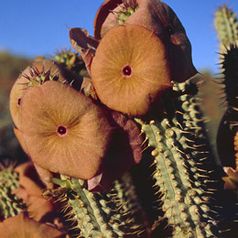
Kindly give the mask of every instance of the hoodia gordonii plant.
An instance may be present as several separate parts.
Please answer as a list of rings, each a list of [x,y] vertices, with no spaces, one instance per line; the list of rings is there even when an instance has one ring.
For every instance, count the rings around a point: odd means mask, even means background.
[[[19,177],[18,173],[14,170],[14,166],[12,165],[8,166],[4,165],[1,165],[0,168],[0,220],[2,221],[8,218],[19,214],[25,207],[25,205],[22,200],[15,195],[14,192],[19,186]]]
[[[163,116],[154,120],[144,121],[140,119],[135,119],[141,124],[142,132],[144,132],[147,138],[149,147],[153,148],[151,155],[155,158],[154,163],[154,172],[153,176],[155,183],[155,191],[161,196],[157,198],[162,202],[162,209],[164,213],[164,217],[173,230],[173,237],[225,237],[222,230],[226,209],[230,211],[232,209],[223,203],[225,202],[222,198],[225,194],[221,177],[222,173],[217,166],[209,145],[206,133],[202,114],[200,110],[200,100],[196,94],[197,83],[201,82],[202,75],[197,75],[183,83],[174,83],[173,90],[176,96],[167,100],[168,107],[174,106],[174,108],[165,111]],[[232,222],[236,214],[227,217],[225,222]],[[162,218],[158,217],[159,221]]]
[[[216,10],[214,22],[220,44],[220,49],[222,54],[223,53],[226,47],[232,44],[238,43],[238,20],[236,14],[232,11],[234,10],[230,9],[225,5],[224,5],[220,7]]]
[[[143,212],[140,208],[136,194],[131,187],[133,182],[129,179],[117,181],[132,165],[139,163],[141,156],[141,149],[140,132],[135,123],[119,113],[110,111],[96,104],[92,99],[77,91],[63,80],[46,80],[41,83],[29,86],[25,84],[24,93],[18,96],[21,100],[16,111],[19,117],[18,123],[17,136],[23,148],[38,168],[48,171],[47,179],[61,177],[65,182],[58,184],[65,188],[64,183],[72,185],[69,191],[65,191],[60,197],[69,195],[68,204],[59,204],[70,208],[78,225],[73,227],[77,237],[110,237],[115,233],[113,225],[117,221],[118,227],[118,237],[131,237],[135,235],[139,237],[147,237],[144,218],[139,218]],[[90,209],[99,211],[95,214],[90,212],[89,228],[84,229],[84,224],[81,219],[86,215],[85,210]],[[104,209],[93,194],[98,191],[102,191],[102,201]],[[108,203],[112,204],[110,210],[106,209]],[[106,222],[113,223],[105,229]],[[13,100],[11,104],[18,103],[18,100]],[[83,204],[84,209],[78,208]],[[105,190],[110,191],[107,196]],[[116,180],[115,185],[111,185]],[[101,193],[97,193],[99,198]]]
[[[163,2],[156,0],[108,0],[103,3],[95,18],[95,37],[90,36],[86,30],[79,28],[72,28],[69,33],[71,44],[80,55],[68,52],[63,52],[57,55],[54,60],[47,63],[40,58],[20,76],[12,89],[10,103],[15,133],[27,155],[34,164],[47,188],[43,195],[53,198],[61,212],[62,224],[58,221],[52,221],[70,237],[106,238],[163,237],[187,238],[228,237],[226,233],[235,217],[235,200],[229,192],[224,190],[223,171],[215,161],[208,139],[198,93],[198,86],[204,79],[193,66],[191,55],[191,46],[185,30],[173,10]],[[144,153],[142,160],[142,149]]]
[[[234,137],[236,132],[237,112],[237,108],[238,104],[237,99],[238,94],[237,93],[237,82],[238,72],[237,68],[238,56],[238,47],[235,45],[229,45],[231,46],[227,46],[227,50],[226,51],[221,57],[222,61],[221,62],[221,72],[224,76],[224,81],[222,82],[224,86],[225,98],[227,102],[228,107],[226,112],[223,118],[223,122],[220,124],[222,124],[227,127],[227,128],[232,134],[233,139]],[[229,143],[231,147],[230,149],[223,151],[221,147],[220,145],[220,155],[223,161],[228,160],[232,157],[232,153],[234,154],[233,144],[233,140],[228,140],[227,143]],[[221,139],[221,133],[218,137],[218,140]],[[230,156],[228,154],[224,155],[222,154],[224,153],[231,153]],[[226,165],[230,164],[228,162]],[[222,132],[221,130],[220,133]]]
[[[93,193],[87,190],[85,186],[85,182],[81,180],[63,176],[59,179],[54,179],[54,182],[59,185],[58,189],[49,192],[50,196],[55,197],[56,201],[61,204],[62,210],[65,218],[68,222],[67,225],[69,233],[73,237],[103,237],[107,238],[114,237],[148,237],[148,231],[145,226],[144,213],[138,201],[135,189],[132,182],[131,175],[127,173],[113,183],[112,187],[108,193]]]
[[[228,176],[236,183],[236,179],[232,179],[233,175],[230,176],[233,169],[234,175],[237,174],[237,170],[236,157],[236,139],[238,116],[237,110],[238,106],[238,102],[237,86],[238,72],[237,68],[238,58],[238,49],[237,45],[232,45],[227,47],[227,51],[223,54],[221,65],[221,71],[224,76],[224,82],[226,99],[228,106],[226,113],[225,113],[221,122],[218,135],[217,140],[219,155],[222,161],[222,163]],[[226,138],[225,142],[222,141]]]
[[[151,174],[156,182],[155,188],[160,188],[154,193],[158,195],[157,199],[161,202],[164,215],[172,229],[173,237],[222,237],[223,228],[222,222],[229,223],[233,221],[234,215],[228,215],[232,209],[224,204],[223,197],[225,193],[222,180],[222,170],[216,164],[215,159],[211,150],[206,132],[203,113],[201,113],[200,104],[197,94],[197,84],[201,83],[202,76],[196,73],[191,61],[190,52],[190,43],[182,26],[175,14],[168,6],[158,1],[138,1],[138,7],[127,19],[123,25],[115,20],[110,13],[101,20],[105,22],[100,22],[99,26],[102,30],[96,31],[102,38],[95,52],[95,56],[92,60],[91,69],[92,79],[99,99],[109,107],[122,112],[134,118],[140,124],[147,138],[149,147],[154,148],[153,152],[155,172]],[[170,46],[173,50],[174,57],[182,42],[186,47],[182,50],[184,59],[182,67],[187,67],[180,75],[175,73],[176,69],[170,60],[170,51],[165,46]],[[146,40],[146,45],[140,39],[139,35]],[[102,35],[97,32],[106,30]],[[104,11],[107,3],[100,10]],[[72,33],[71,38],[77,43]],[[128,1],[121,1],[122,5]],[[134,35],[138,36],[134,42]],[[110,38],[110,47],[107,47]],[[143,17],[139,18],[140,13]]]
[[[53,204],[42,196],[42,191],[44,187],[42,183],[39,179],[32,163],[27,161],[27,163],[23,163],[18,166],[14,166],[11,164],[6,164],[1,166],[0,179],[1,194],[0,195],[1,200],[0,207],[1,222],[9,218],[17,216],[22,213],[38,222],[50,222],[58,215],[54,210]]]
[[[224,98],[227,104],[227,109],[220,124],[220,127],[218,133],[217,142],[219,154],[222,164],[227,175],[224,179],[226,183],[224,184],[228,188],[237,189],[237,170],[236,155],[237,151],[236,147],[237,119],[237,85],[238,73],[237,69],[238,57],[238,50],[237,46],[238,40],[238,20],[236,15],[233,10],[224,5],[217,10],[215,20],[215,24],[219,40],[224,49],[220,49],[220,70],[223,80],[219,80],[220,85],[224,86]]]

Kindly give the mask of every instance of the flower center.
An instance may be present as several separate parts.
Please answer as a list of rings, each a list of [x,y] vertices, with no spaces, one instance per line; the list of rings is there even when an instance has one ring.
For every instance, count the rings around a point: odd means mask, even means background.
[[[132,72],[132,68],[128,65],[126,65],[122,70],[123,75],[128,77],[131,76]]]
[[[60,136],[64,136],[67,132],[67,128],[63,126],[59,126],[57,130],[57,132]]]
[[[21,98],[19,98],[17,102],[17,103],[20,107],[21,102]]]

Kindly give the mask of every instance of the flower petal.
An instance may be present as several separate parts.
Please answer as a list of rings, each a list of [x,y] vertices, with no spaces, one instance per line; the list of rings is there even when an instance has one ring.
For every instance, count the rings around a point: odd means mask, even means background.
[[[96,39],[101,39],[101,34],[102,26],[104,23],[110,12],[116,8],[117,6],[123,2],[123,0],[106,0],[108,1],[104,1],[104,2],[100,7],[97,12],[96,15],[94,22],[94,35]]]
[[[40,58],[39,59],[35,59],[31,66],[26,68],[20,75],[14,84],[11,90],[10,97],[10,112],[14,123],[17,128],[20,129],[19,116],[21,104],[22,99],[27,89],[33,86],[43,84],[45,81],[50,80],[57,80],[62,82],[65,80],[61,73],[59,68],[55,65],[53,61],[47,60]]]
[[[231,167],[223,167],[224,171],[227,175],[227,177],[223,177],[223,179],[225,183],[224,185],[225,189],[232,190],[237,190],[238,188],[238,171],[234,169]]]
[[[97,106],[88,98],[70,87],[54,81],[49,81],[39,87],[35,87],[28,91],[24,97],[22,105],[21,120],[22,118],[23,129],[28,151],[34,163],[49,171],[83,179],[88,179],[94,176],[99,170],[110,141],[110,137],[112,129],[102,109]]]
[[[91,67],[92,79],[98,96],[101,101],[111,109],[130,115],[135,115],[140,116],[145,114],[150,110],[150,106],[161,97],[165,90],[171,87],[171,81],[168,58],[167,58],[165,46],[153,33],[142,27],[130,25],[116,27],[109,31],[101,41],[98,47]]]
[[[88,73],[90,73],[90,69],[92,60],[95,54],[95,49],[96,49],[98,44],[97,40],[90,36],[88,32],[84,29],[80,28],[72,28],[69,33],[70,37],[70,40],[73,48],[80,53],[81,56],[85,63],[87,70],[88,68]]]
[[[197,73],[192,61],[191,49],[191,45],[184,28],[174,11],[168,5],[161,1],[147,0],[122,0],[117,2],[112,0],[102,5],[97,14],[95,21],[95,37],[99,39],[103,38],[107,32],[114,27],[120,24],[119,19],[120,19],[119,15],[127,5],[132,6],[137,2],[138,6],[133,14],[132,14],[125,19],[125,24],[130,24],[142,26],[155,33],[167,46],[168,53],[170,58],[173,80],[174,81],[181,82],[191,77]]]
[[[11,90],[10,94],[10,98],[9,107],[13,122],[18,129],[20,125],[19,120],[19,116],[21,100],[27,88],[28,79],[24,76],[30,74],[31,68],[29,67],[27,67],[20,75],[16,81],[15,82]]]
[[[26,154],[28,154],[27,150],[27,146],[25,142],[24,135],[21,130],[20,130],[15,127],[14,126],[13,130],[16,137],[19,143]]]
[[[41,221],[47,217],[50,217],[52,213],[53,214],[56,215],[55,210],[53,204],[42,196],[42,190],[44,187],[39,178],[32,163],[31,162],[27,162],[16,167],[15,171],[19,173],[19,182],[20,186],[15,192],[15,193],[19,198],[23,199],[24,202],[27,206],[27,213],[28,211],[30,217],[37,221]]]
[[[22,214],[7,219],[2,223],[0,223],[0,237],[3,238],[54,238],[58,238],[63,237],[63,234],[59,231],[52,227],[48,225],[39,223],[26,217]]]

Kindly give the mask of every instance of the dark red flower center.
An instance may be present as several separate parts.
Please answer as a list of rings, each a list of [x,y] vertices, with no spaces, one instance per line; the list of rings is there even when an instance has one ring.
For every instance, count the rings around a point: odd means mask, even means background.
[[[131,76],[132,72],[132,68],[128,65],[125,65],[127,66],[123,67],[122,71],[123,75],[128,77]]]
[[[17,102],[17,103],[20,107],[21,102],[21,98],[19,98]]]
[[[64,136],[67,132],[67,128],[63,126],[59,126],[57,130],[57,132],[60,136]]]

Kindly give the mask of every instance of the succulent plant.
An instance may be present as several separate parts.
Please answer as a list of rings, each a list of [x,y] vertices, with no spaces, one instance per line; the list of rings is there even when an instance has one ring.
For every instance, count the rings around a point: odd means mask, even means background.
[[[222,54],[227,46],[238,43],[238,20],[236,15],[233,10],[227,7],[227,5],[224,5],[220,7],[216,10],[214,22],[220,44],[220,49]]]
[[[10,217],[17,215],[23,210],[25,206],[22,200],[17,197],[14,193],[14,189],[15,191],[19,186],[19,177],[18,173],[14,171],[14,166],[10,164],[11,165],[6,165],[8,166],[2,164],[0,170],[0,220],[2,221]]]
[[[230,237],[226,232],[231,226],[233,233],[237,231],[235,223],[237,210],[235,193],[224,189],[236,186],[237,173],[234,155],[237,148],[237,139],[233,140],[237,134],[237,85],[238,74],[237,65],[238,51],[236,43],[237,39],[237,23],[234,13],[224,6],[216,12],[216,25],[221,42],[228,49],[223,55],[222,66],[225,80],[219,84],[223,85],[228,107],[218,134],[218,152],[224,152],[223,142],[224,136],[229,136],[229,155],[219,153],[221,163],[215,157],[208,135],[199,92],[199,87],[206,79],[202,74],[198,73],[192,62],[190,43],[184,28],[173,10],[160,0],[106,0],[99,9],[95,21],[95,37],[90,36],[88,32],[81,28],[72,28],[69,33],[72,46],[78,53],[67,51],[59,52],[50,60],[39,58],[20,75],[12,89],[10,100],[10,107],[13,120],[15,133],[24,150],[34,164],[44,184],[39,188],[31,179],[26,166],[20,174],[24,179],[19,179],[16,172],[12,168],[0,170],[0,192],[4,190],[0,204],[3,219],[19,214],[21,201],[9,196],[16,187],[24,187],[17,194],[27,198],[28,216],[35,213],[29,210],[41,207],[45,202],[40,195],[44,187],[43,195],[55,199],[56,207],[60,209],[64,228],[67,234],[73,237],[103,238],[158,237],[191,238]],[[35,219],[44,220],[46,215],[37,213]],[[54,207],[47,203],[46,212],[51,213]],[[39,201],[37,205],[32,204],[32,200]],[[36,194],[28,188],[29,183]],[[230,167],[223,170],[222,166]],[[224,178],[226,172],[229,177]]]
[[[72,237],[103,237],[107,238],[116,237],[148,237],[145,224],[143,217],[144,213],[139,203],[130,174],[126,174],[120,179],[115,181],[111,190],[106,193],[92,193],[85,188],[85,181],[64,176],[62,176],[58,179],[54,179],[54,182],[60,186],[57,189],[49,192],[61,205],[62,209],[64,212],[65,220],[69,221],[68,225],[68,229]]]
[[[84,78],[88,78],[89,76],[84,63],[81,56],[80,55],[69,50],[62,50],[57,53],[53,58],[54,62],[60,66],[61,73],[64,75],[67,80],[76,90],[80,90],[83,82]]]
[[[0,223],[0,236],[6,238],[11,238],[16,237],[27,238],[31,237],[40,238],[44,237],[49,238],[64,238],[65,234],[59,231],[53,227],[47,224],[43,224],[35,221],[29,218],[22,213],[18,215],[17,216],[8,218],[9,219],[4,220],[4,222]]]
[[[127,25],[123,26],[118,26],[109,31],[101,41],[96,51],[96,53],[91,66],[91,72],[93,84],[100,100],[111,109],[130,115],[144,115],[148,112],[152,105],[156,101],[160,100],[165,90],[171,87],[171,73],[168,64],[168,60],[164,44],[160,40],[159,38],[148,30],[138,26],[132,25]],[[110,43],[111,47],[107,48]],[[133,98],[130,94],[134,94]]]
[[[222,173],[217,166],[210,147],[208,143],[208,139],[206,134],[203,116],[200,110],[200,100],[197,95],[197,85],[202,79],[202,75],[196,75],[183,83],[174,83],[173,90],[176,96],[169,99],[166,103],[169,107],[160,118],[146,122],[139,119],[136,120],[141,124],[142,132],[146,135],[148,142],[148,146],[152,148],[151,155],[155,158],[154,165],[155,169],[153,175],[156,191],[159,196],[158,198],[161,202],[164,215],[168,223],[173,229],[173,237],[219,237],[219,224],[223,219],[217,215],[222,213],[222,209],[218,209],[219,206],[225,208],[225,206],[219,197],[223,191]],[[161,216],[156,219],[161,219]]]
[[[238,48],[236,45],[232,45],[227,48],[226,52],[222,54],[221,71],[224,76],[224,89],[227,103],[228,107],[223,117],[219,128],[217,140],[218,146],[218,150],[222,163],[224,167],[232,167],[236,170],[237,169],[236,162],[236,151],[234,145],[237,131],[238,114],[237,110],[238,106],[238,96],[237,92],[238,86],[237,82],[238,76],[237,63],[238,65]]]
[[[237,149],[236,144],[236,140],[238,116],[237,111],[238,106],[237,95],[237,86],[238,72],[237,68],[238,60],[238,48],[237,44],[238,40],[238,20],[234,12],[225,5],[218,9],[216,14],[217,18],[217,30],[218,36],[221,42],[220,57],[221,73],[224,79],[219,83],[224,86],[224,92],[227,108],[221,121],[218,132],[217,140],[217,144],[218,152],[225,174],[223,179],[225,183],[225,188],[229,190],[234,190],[233,195],[236,196],[237,201],[237,188],[238,170],[236,156],[236,151]],[[224,29],[224,23],[227,26]],[[238,209],[236,206],[235,210],[237,211]]]

